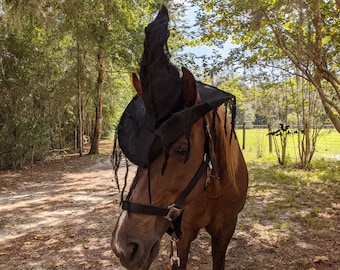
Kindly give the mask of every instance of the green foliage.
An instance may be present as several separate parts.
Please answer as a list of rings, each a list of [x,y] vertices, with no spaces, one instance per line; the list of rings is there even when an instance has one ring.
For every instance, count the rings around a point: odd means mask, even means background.
[[[242,107],[242,105],[246,100],[246,96],[248,88],[243,82],[242,84],[241,78],[235,77],[226,80],[217,85],[221,89],[231,93],[236,96],[237,101]]]
[[[326,119],[333,124],[340,133],[340,102],[339,63],[339,39],[331,38],[339,35],[338,29],[340,25],[338,10],[334,1],[311,1],[305,2],[298,0],[287,3],[281,0],[231,1],[208,1],[192,0],[198,5],[197,22],[202,30],[196,33],[196,43],[203,42],[207,44],[218,44],[230,38],[237,46],[229,56],[221,58],[220,63],[242,69],[249,83],[254,86],[246,97],[246,101],[243,105],[246,109],[242,112],[244,121],[250,126],[254,119],[250,117],[255,113],[273,127],[279,124],[294,126],[303,131],[298,134],[296,142],[297,154],[300,160],[301,167],[306,167],[312,160],[319,131]],[[284,162],[284,149],[282,149],[280,163]]]
[[[0,164],[0,168],[9,166],[16,167],[20,166],[27,160],[34,161],[42,157],[42,151],[48,149],[49,135],[50,128],[48,124],[50,115],[48,110],[49,104],[50,80],[57,71],[51,63],[53,58],[43,51],[42,47],[49,38],[47,33],[41,33],[40,29],[29,22],[23,30],[23,35],[19,35],[3,32],[1,54],[1,69],[0,94],[3,99],[0,108],[0,128],[2,136],[0,144],[0,151],[1,155]],[[36,62],[40,62],[40,65],[31,65]]]
[[[24,3],[15,0],[0,3],[0,86],[0,95],[3,101],[0,105],[0,131],[3,136],[0,140],[0,168],[17,168],[28,162],[33,162],[42,158],[52,149],[77,148],[79,143],[76,141],[79,122],[79,87],[81,92],[81,105],[83,113],[83,132],[87,135],[92,135],[95,119],[95,106],[98,100],[96,88],[98,74],[97,59],[98,53],[104,55],[105,74],[103,88],[103,136],[110,134],[115,128],[123,109],[134,94],[130,80],[130,73],[137,71],[143,48],[144,29],[160,6],[161,1],[145,0],[137,2],[132,0],[95,1],[43,1],[31,0]],[[170,4],[173,19],[180,14],[180,6]],[[174,40],[170,43],[174,49],[181,47],[182,41]],[[175,25],[173,31],[178,31]]]
[[[279,0],[269,1],[265,0],[247,1],[243,0],[219,1],[210,1],[192,0],[198,7],[197,21],[201,30],[195,34],[197,43],[218,44],[230,38],[238,45],[229,56],[221,59],[226,65],[232,65],[247,70],[253,82],[261,83],[270,81],[275,82],[283,82],[287,76],[297,75],[311,83],[317,91],[325,112],[338,131],[340,132],[340,115],[339,98],[340,94],[339,73],[339,46],[340,34],[338,30],[340,26],[339,11],[334,1],[309,1],[305,2],[300,0],[287,2]]]

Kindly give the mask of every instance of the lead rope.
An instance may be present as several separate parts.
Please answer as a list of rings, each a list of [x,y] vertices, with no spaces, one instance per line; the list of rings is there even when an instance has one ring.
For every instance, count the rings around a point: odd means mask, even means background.
[[[175,235],[174,236],[170,236],[172,256],[170,258],[171,269],[174,270],[179,270],[180,264],[180,257],[178,256],[177,247],[177,243],[179,240]]]

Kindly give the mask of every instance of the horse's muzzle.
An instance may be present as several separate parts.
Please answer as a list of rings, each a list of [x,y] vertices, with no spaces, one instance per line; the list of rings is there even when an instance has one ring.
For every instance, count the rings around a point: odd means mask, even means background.
[[[127,211],[123,211],[120,217],[112,234],[112,238],[111,245],[113,251],[119,259],[122,265],[126,268],[130,270],[145,270],[149,269],[150,265],[157,255],[159,251],[160,241],[161,235],[157,236],[154,232],[149,232],[145,224],[138,223],[138,220],[130,220],[128,217]]]
[[[147,245],[143,244],[140,240],[136,239],[127,238],[118,242],[120,243],[115,242],[115,238],[113,236],[111,244],[113,251],[119,259],[122,265],[129,270],[148,270],[152,262],[157,255],[159,251],[159,241],[157,241],[151,245]]]

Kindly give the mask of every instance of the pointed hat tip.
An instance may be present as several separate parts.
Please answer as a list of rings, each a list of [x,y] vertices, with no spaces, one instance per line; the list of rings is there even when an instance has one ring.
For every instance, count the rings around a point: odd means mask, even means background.
[[[161,17],[165,16],[168,17],[168,11],[167,7],[163,4],[158,13],[157,17]]]

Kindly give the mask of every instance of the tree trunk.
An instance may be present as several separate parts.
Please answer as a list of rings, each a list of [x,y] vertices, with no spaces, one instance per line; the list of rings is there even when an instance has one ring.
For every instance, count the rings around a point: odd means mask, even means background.
[[[79,43],[77,43],[77,59],[78,57],[77,66],[78,64],[77,76],[78,104],[78,128],[79,130],[78,135],[79,151],[79,155],[82,156],[83,154],[83,117],[82,98],[82,97],[81,76],[83,71],[83,64],[80,49]],[[77,134],[74,135],[77,136]]]
[[[326,67],[325,59],[323,59],[322,36],[322,21],[320,7],[320,2],[315,0],[314,6],[314,10],[313,17],[312,21],[315,28],[315,43],[314,58],[315,56],[314,62],[316,69],[314,77],[314,84],[318,91],[324,108],[326,113],[338,132],[340,133],[340,118],[336,116],[333,112],[332,108],[336,109],[339,114],[340,110],[338,106],[331,101],[332,100],[327,99],[322,87],[321,81],[323,76],[323,72],[329,73]],[[338,91],[338,87],[339,81],[331,76],[333,74],[328,74],[327,78],[329,78],[329,80],[332,84],[337,93]]]
[[[100,51],[97,56],[98,77],[97,81],[96,90],[97,95],[96,100],[95,106],[96,111],[96,115],[94,129],[91,140],[91,148],[89,154],[99,154],[99,142],[101,137],[102,129],[102,97],[103,91],[104,71],[105,73],[104,66],[104,56]]]
[[[272,153],[272,137],[271,133],[272,131],[272,127],[271,123],[268,123],[268,132],[269,136],[268,134],[269,142],[269,153]]]
[[[281,146],[282,150],[281,155],[281,163],[279,164],[284,165],[286,164],[286,157],[287,141],[287,134],[285,133],[283,133],[281,137]]]

